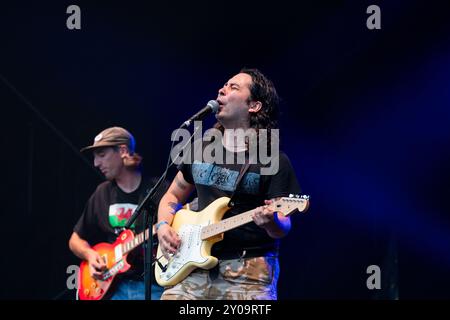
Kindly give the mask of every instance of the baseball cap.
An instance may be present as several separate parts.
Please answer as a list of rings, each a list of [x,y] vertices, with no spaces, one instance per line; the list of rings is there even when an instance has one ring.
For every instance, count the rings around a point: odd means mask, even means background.
[[[93,144],[84,148],[80,150],[82,152],[96,148],[112,146],[123,145],[127,145],[130,151],[130,153],[134,153],[135,145],[135,140],[131,133],[125,129],[120,127],[111,127],[104,130],[97,135],[94,139]]]

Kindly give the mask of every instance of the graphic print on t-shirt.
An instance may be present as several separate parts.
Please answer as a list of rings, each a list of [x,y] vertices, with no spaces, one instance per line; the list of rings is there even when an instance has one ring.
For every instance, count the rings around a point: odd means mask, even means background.
[[[208,163],[203,163],[196,161],[192,164],[192,175],[196,184],[198,184],[215,187],[221,190],[233,192],[236,180],[240,172]],[[252,172],[247,172],[241,182],[240,189],[244,192],[250,194],[258,194],[259,189],[260,175]]]
[[[109,206],[109,221],[112,227],[116,228],[117,227],[124,227],[136,208],[137,206],[136,204],[124,203],[117,203]],[[130,227],[134,228],[134,224]]]

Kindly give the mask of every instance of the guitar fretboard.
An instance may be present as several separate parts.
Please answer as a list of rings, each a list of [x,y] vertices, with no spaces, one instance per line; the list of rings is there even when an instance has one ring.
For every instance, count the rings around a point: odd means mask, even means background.
[[[137,235],[130,241],[126,243],[122,244],[122,248],[123,254],[125,254],[129,252],[141,244],[148,238],[149,234],[149,229],[146,229],[145,231]]]
[[[201,237],[202,240],[204,240],[214,236],[248,223],[252,221],[252,215],[255,210],[255,209],[247,211],[238,215],[225,219],[217,223],[203,227]]]

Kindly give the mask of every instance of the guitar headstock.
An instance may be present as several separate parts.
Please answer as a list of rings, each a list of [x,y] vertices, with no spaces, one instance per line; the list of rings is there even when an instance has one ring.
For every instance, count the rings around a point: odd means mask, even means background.
[[[274,211],[276,211],[285,216],[288,216],[297,210],[300,212],[306,212],[309,206],[309,195],[292,195],[292,194],[288,197],[284,197],[277,200],[273,202],[270,206]]]

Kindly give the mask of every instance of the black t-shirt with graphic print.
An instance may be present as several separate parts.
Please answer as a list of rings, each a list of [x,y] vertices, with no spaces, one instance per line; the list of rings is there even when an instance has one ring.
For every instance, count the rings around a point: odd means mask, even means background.
[[[73,229],[81,238],[85,240],[92,246],[101,242],[113,243],[124,229],[124,227],[138,205],[145,197],[152,187],[156,182],[156,178],[146,178],[144,177],[136,190],[130,193],[126,193],[119,187],[115,181],[106,181],[100,184],[87,202],[82,215]],[[121,274],[121,278],[125,277],[128,278],[138,279],[142,278],[143,270],[143,245],[129,252],[127,261],[131,264],[131,269],[124,274]],[[133,224],[131,229],[137,234],[144,230],[144,214],[141,214]],[[155,210],[156,211],[161,197],[165,192],[168,186],[167,182],[164,182],[160,190],[156,194],[154,198]],[[157,214],[154,211],[149,214]]]
[[[271,160],[278,161],[279,165],[277,173],[270,175],[261,175],[261,167],[270,167],[271,163],[265,165],[259,164],[251,164],[242,178],[234,196],[235,206],[224,215],[224,219],[255,208],[264,205],[264,200],[279,197],[284,197],[301,192],[294,170],[289,159],[285,153],[280,151],[279,156]],[[229,164],[207,163],[195,160],[190,163],[182,163],[178,167],[187,182],[195,185],[198,198],[198,211],[202,210],[215,200],[223,196],[230,197],[233,193],[236,181],[242,167],[242,161],[237,163],[238,153],[230,153],[234,160],[234,164]],[[223,253],[254,249],[278,252],[279,241],[270,237],[265,230],[251,222],[237,228],[225,232],[224,239],[214,245],[212,251],[213,255],[219,255]],[[223,148],[224,160],[230,152]]]

